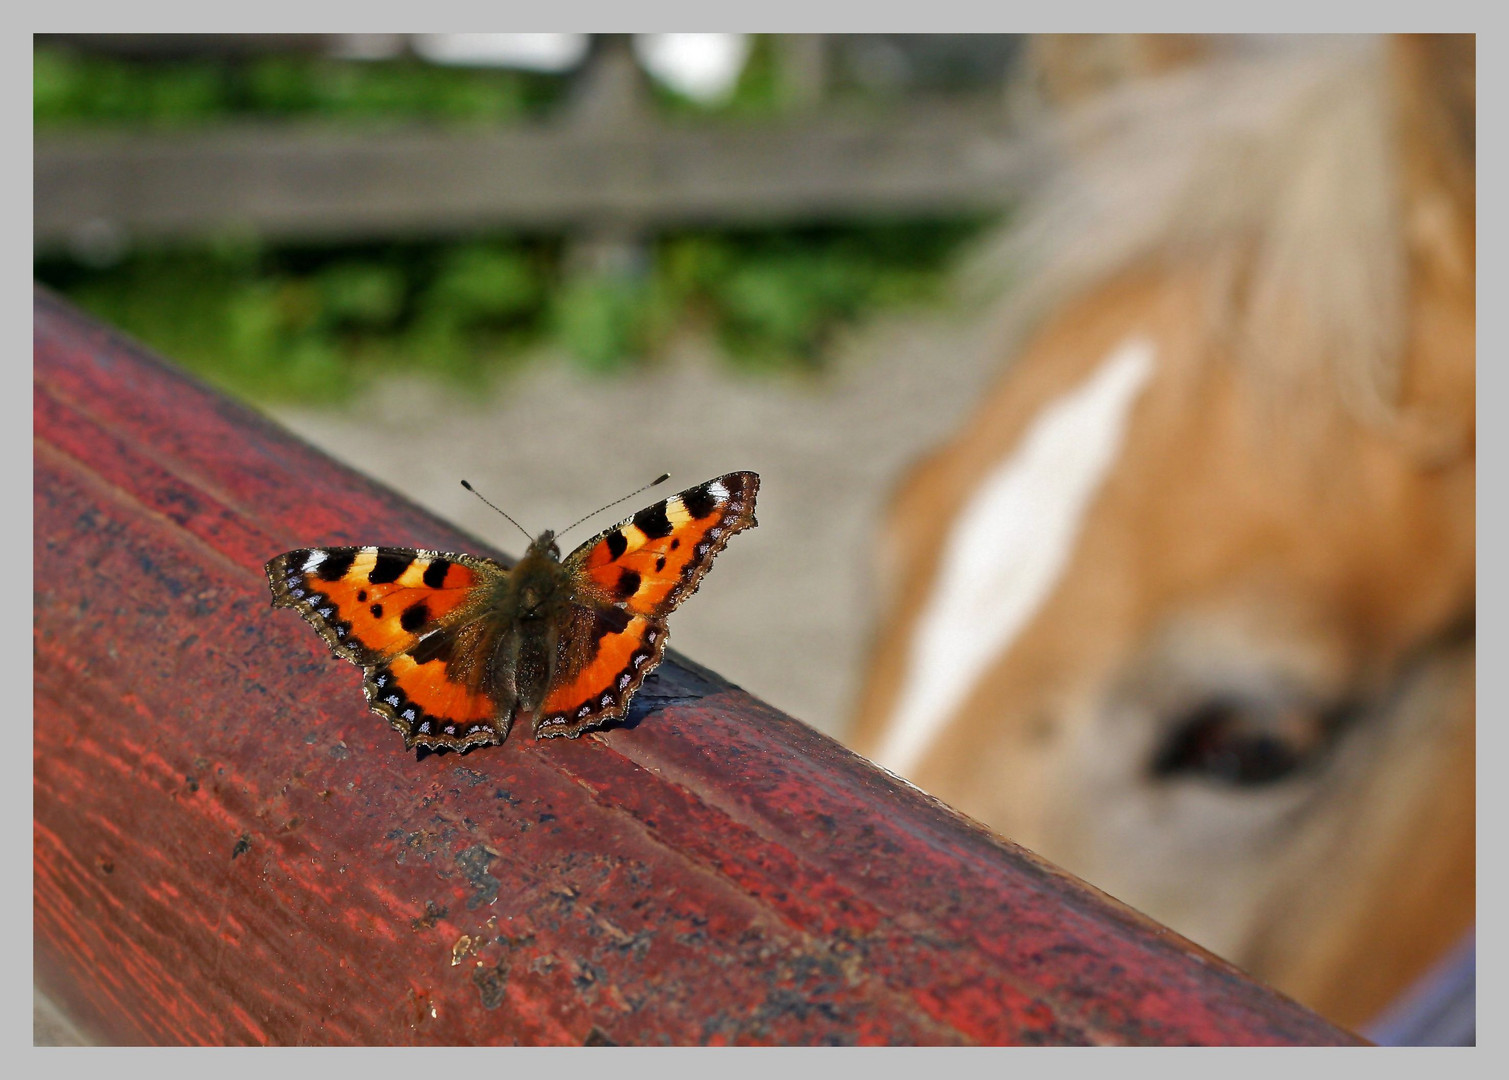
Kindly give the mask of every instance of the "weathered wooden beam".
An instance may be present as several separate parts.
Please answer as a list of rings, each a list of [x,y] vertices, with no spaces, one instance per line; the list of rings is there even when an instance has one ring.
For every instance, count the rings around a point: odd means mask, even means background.
[[[34,241],[42,249],[66,243],[76,230],[109,227],[135,237],[181,237],[240,227],[279,240],[337,240],[514,229],[590,228],[607,222],[637,229],[700,224],[761,225],[884,215],[950,214],[1001,208],[1031,177],[1035,154],[1008,129],[998,102],[973,107],[928,106],[870,118],[804,115],[783,123],[690,125],[632,124],[606,130],[570,124],[464,131],[415,128],[363,133],[288,127],[243,127],[193,133],[107,133],[43,136],[34,146]]]
[[[95,1039],[116,1043],[1350,1043],[1353,1037],[709,673],[673,657],[645,685],[624,726],[569,742],[514,734],[502,748],[418,758],[361,701],[356,670],[334,660],[298,617],[270,607],[262,562],[295,545],[379,542],[487,552],[488,547],[334,462],[41,291],[34,308],[34,957],[37,985]]]

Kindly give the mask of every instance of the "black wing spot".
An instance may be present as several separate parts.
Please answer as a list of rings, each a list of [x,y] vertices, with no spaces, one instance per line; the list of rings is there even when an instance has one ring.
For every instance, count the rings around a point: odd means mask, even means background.
[[[664,501],[643,509],[633,516],[633,524],[651,539],[659,539],[668,536],[673,530],[673,526],[666,513],[666,502]]]
[[[680,539],[677,537],[673,537],[669,546],[673,551],[679,548],[680,544]]]
[[[638,592],[641,582],[641,576],[637,571],[626,568],[621,571],[616,586],[616,594],[619,599],[627,600],[632,597]]]
[[[374,619],[381,619],[383,616],[383,607],[381,603],[376,603],[370,606],[370,613]]]
[[[358,603],[365,603],[368,598],[368,593],[364,590],[359,590],[357,596]]]
[[[657,557],[656,566],[656,571],[659,572],[664,570],[666,562],[666,556],[663,554]]]
[[[412,556],[396,555],[383,553],[377,556],[374,566],[367,576],[369,583],[374,584],[390,583],[396,581],[414,561]]]
[[[706,484],[687,492],[682,498],[685,506],[694,519],[702,520],[717,511],[720,502],[708,489]]]
[[[348,571],[355,560],[356,554],[355,549],[339,553],[331,553],[315,567],[315,573],[322,580],[332,582],[340,580]]]
[[[430,621],[430,613],[426,603],[422,601],[418,601],[404,610],[400,617],[400,626],[406,631],[414,633]]]
[[[454,639],[453,635],[444,631],[438,631],[431,634],[418,643],[409,653],[415,664],[423,664],[438,660],[448,663],[452,657]]]
[[[611,557],[615,561],[627,551],[628,541],[621,531],[615,530],[605,538]]]
[[[591,635],[594,641],[610,634],[620,634],[624,632],[633,620],[633,616],[623,609],[615,607],[596,609],[594,613],[595,617]]]
[[[441,558],[436,558],[426,568],[423,574],[423,581],[426,586],[437,589],[442,587],[451,564],[449,560]]]

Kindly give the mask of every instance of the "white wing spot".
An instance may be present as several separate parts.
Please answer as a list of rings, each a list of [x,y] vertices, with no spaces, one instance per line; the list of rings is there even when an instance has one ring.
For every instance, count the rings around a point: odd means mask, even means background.
[[[306,573],[314,569],[328,557],[328,553],[322,550],[311,550],[301,569]]]
[[[710,481],[706,486],[706,490],[716,498],[720,500],[728,498],[729,492],[727,488],[718,480]]]

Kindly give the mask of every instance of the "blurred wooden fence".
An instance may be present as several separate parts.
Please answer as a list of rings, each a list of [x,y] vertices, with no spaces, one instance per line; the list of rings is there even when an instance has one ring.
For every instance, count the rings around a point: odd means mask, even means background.
[[[878,217],[945,215],[998,209],[1031,182],[1040,154],[1013,129],[1003,93],[921,98],[872,110],[833,110],[811,89],[809,106],[769,121],[668,122],[648,108],[625,43],[598,51],[569,107],[544,123],[461,131],[410,126],[355,134],[302,125],[236,124],[201,132],[43,134],[34,145],[34,244],[46,251],[103,229],[128,238],[183,237],[239,227],[276,240],[350,240],[524,228],[624,235],[683,225],[766,225]],[[169,46],[125,35],[114,46],[139,51]],[[810,48],[790,50],[808,73],[796,80],[814,84]],[[263,47],[291,47],[281,35]]]

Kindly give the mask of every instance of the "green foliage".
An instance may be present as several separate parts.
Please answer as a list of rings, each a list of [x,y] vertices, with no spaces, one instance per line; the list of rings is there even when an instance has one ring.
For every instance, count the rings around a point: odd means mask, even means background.
[[[600,274],[568,280],[553,299],[551,325],[561,344],[585,369],[605,373],[620,369],[644,356],[650,344],[648,332],[652,321],[647,306],[650,291],[645,281],[635,276]]]
[[[82,52],[59,43],[43,43],[33,48],[33,118],[36,131],[109,126],[172,128],[202,126],[229,119],[282,120],[307,117],[334,124],[415,121],[476,123],[510,121],[541,113],[565,99],[569,76],[511,70],[434,65],[411,58],[352,60],[296,53],[241,56],[136,59]],[[786,93],[771,40],[758,35],[734,91],[727,100],[711,105],[695,102],[651,81],[651,98],[665,114],[752,117],[777,113],[786,106]]]
[[[566,88],[563,77],[509,70],[444,67],[406,59],[367,62],[296,53],[224,58],[202,57],[146,61],[80,53],[61,46],[43,44],[33,49],[34,124],[37,131],[103,126],[174,127],[201,126],[233,118],[281,120],[314,116],[327,123],[429,120],[439,122],[492,122],[514,120],[543,109],[558,99]]]
[[[974,221],[755,232],[686,232],[652,243],[643,271],[567,274],[560,240],[510,237],[460,242],[416,242],[324,248],[267,248],[233,237],[202,246],[141,248],[110,268],[91,268],[58,256],[37,261],[35,276],[83,306],[229,389],[257,400],[338,400],[375,372],[403,368],[468,381],[520,362],[533,346],[555,344],[588,370],[607,373],[654,360],[677,331],[698,325],[717,337],[730,361],[752,370],[819,369],[834,333],[878,309],[937,300],[951,254],[979,226]]]
[[[832,333],[872,310],[940,300],[948,258],[980,227],[976,221],[898,223],[858,227],[715,234],[690,234],[665,240],[660,261],[674,304],[704,311],[731,358],[748,367],[819,366]]]

